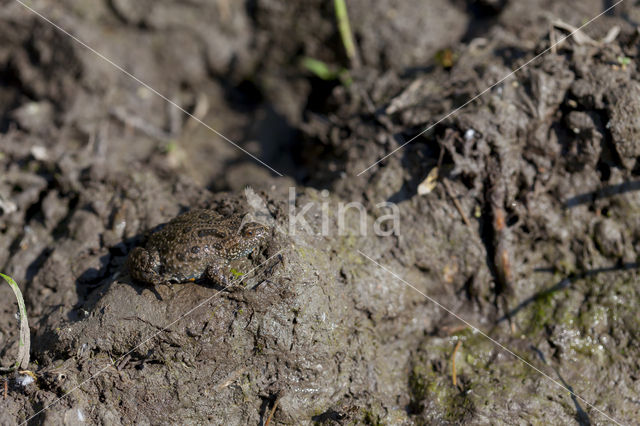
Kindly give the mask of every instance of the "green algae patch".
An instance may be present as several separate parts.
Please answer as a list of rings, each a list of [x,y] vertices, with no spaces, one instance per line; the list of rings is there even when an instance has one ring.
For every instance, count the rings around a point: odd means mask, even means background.
[[[411,400],[409,407],[410,412],[414,414],[421,414],[425,416],[425,420],[434,421],[463,422],[474,412],[474,404],[467,396],[467,392],[453,386],[450,376],[438,373],[431,365],[419,364],[413,367],[409,377],[409,385]]]

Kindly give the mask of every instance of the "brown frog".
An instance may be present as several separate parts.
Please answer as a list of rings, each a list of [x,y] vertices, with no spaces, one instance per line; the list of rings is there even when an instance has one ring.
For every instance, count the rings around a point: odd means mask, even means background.
[[[130,253],[127,260],[127,265],[131,275],[135,279],[152,285],[170,282],[182,282],[205,278],[224,286],[228,285],[226,270],[230,261],[246,256],[265,241],[269,231],[267,227],[256,222],[242,223],[242,215],[223,217],[213,210],[195,209],[174,218],[161,229],[150,236],[145,247],[136,247]]]

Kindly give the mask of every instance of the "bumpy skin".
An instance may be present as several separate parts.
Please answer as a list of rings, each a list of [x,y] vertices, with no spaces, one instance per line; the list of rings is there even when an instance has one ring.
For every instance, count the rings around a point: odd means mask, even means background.
[[[135,279],[152,285],[170,282],[181,282],[206,278],[224,286],[228,283],[225,273],[229,260],[240,258],[247,255],[265,241],[268,234],[268,228],[258,223],[253,222],[242,225],[242,216],[223,217],[213,210],[195,209],[181,215],[168,222],[162,229],[151,235],[145,247],[137,247],[132,250],[127,259],[127,265],[131,275]]]

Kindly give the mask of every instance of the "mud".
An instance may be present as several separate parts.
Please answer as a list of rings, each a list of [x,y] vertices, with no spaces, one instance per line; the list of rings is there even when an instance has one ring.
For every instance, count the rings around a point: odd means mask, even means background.
[[[145,88],[14,1],[0,1],[0,269],[18,282],[25,297],[32,335],[31,370],[37,379],[26,386],[19,371],[2,373],[0,423],[6,424],[264,424],[274,409],[271,424],[503,424],[526,423],[633,424],[640,409],[638,250],[640,246],[640,146],[637,7],[625,3],[591,23],[579,37],[570,37],[503,82],[499,80],[568,34],[552,22],[557,20],[577,27],[604,10],[601,2],[495,1],[356,1],[347,3],[359,55],[349,60],[341,42],[331,2],[229,1],[33,2],[28,4],[146,83]],[[133,281],[124,266],[127,253],[156,227],[190,208],[212,208],[224,215],[252,210],[242,192],[248,184],[262,199],[274,226],[269,242],[248,258],[231,263],[237,279],[229,289],[205,281],[152,287]],[[0,285],[0,366],[11,367],[18,348],[17,308],[9,285]],[[375,236],[380,217],[390,212],[383,201],[397,205],[400,232]],[[317,58],[334,71],[347,70],[349,78],[321,78],[303,65],[303,58]],[[272,171],[198,123],[200,119],[270,166]],[[438,177],[433,191],[419,196],[418,187],[436,167]],[[291,214],[306,207],[308,226],[289,227]],[[363,229],[356,208],[340,218],[345,202],[362,202]],[[188,118],[154,90],[198,118]],[[393,155],[383,157],[428,129]]]

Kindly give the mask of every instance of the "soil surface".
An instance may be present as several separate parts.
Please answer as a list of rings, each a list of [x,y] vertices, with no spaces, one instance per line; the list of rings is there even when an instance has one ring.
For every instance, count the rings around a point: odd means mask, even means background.
[[[441,424],[634,424],[640,411],[640,274],[640,80],[638,76],[640,8],[627,1],[600,16],[572,38],[566,35],[614,3],[593,0],[578,2],[495,0],[356,0],[347,2],[357,55],[346,54],[332,2],[268,0],[32,1],[27,4],[59,28],[13,0],[1,0],[0,15],[0,271],[16,279],[24,296],[32,334],[30,371],[7,371],[0,376],[0,424]],[[272,228],[268,242],[231,265],[233,286],[225,287],[205,281],[149,286],[132,280],[125,265],[127,254],[160,225],[193,208],[211,208],[224,216],[255,211],[257,204]],[[0,366],[12,367],[19,346],[17,304],[9,285],[0,284]]]

